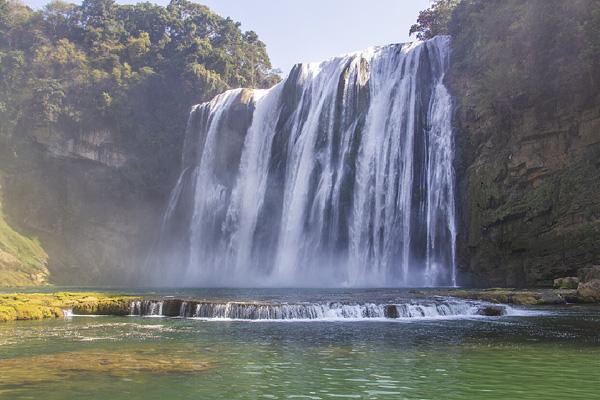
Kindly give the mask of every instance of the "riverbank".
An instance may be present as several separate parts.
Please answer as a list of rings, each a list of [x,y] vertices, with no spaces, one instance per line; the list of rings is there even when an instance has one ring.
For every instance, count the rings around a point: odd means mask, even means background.
[[[113,315],[129,315],[130,303],[138,298],[131,296],[89,292],[58,292],[53,294],[25,293],[0,294],[0,322],[23,320],[57,319],[64,318],[65,310],[72,310],[75,314],[90,315],[98,314]]]

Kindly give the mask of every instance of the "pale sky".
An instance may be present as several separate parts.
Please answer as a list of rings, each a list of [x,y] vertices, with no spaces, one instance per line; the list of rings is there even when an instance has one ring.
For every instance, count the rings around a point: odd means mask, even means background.
[[[382,45],[409,41],[408,30],[416,20],[419,11],[430,7],[431,0],[201,0],[197,2],[207,5],[219,15],[241,22],[243,30],[255,30],[266,46],[274,68],[279,68],[286,74],[296,62],[320,61],[338,55],[377,45]],[[47,0],[21,0],[26,4],[34,8],[40,8],[47,4]],[[152,1],[162,5],[167,5],[168,0]],[[118,0],[119,3],[131,3],[136,1]]]

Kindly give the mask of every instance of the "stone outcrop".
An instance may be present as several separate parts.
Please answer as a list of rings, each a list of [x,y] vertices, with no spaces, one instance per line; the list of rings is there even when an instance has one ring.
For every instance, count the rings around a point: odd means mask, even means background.
[[[600,302],[600,266],[597,265],[589,268],[585,268],[580,271],[580,273],[582,276],[581,281],[577,288],[577,293],[580,298],[584,301],[591,302]]]
[[[483,306],[479,308],[477,312],[479,315],[488,316],[501,316],[506,314],[506,308],[501,306],[494,305],[490,305],[488,306]]]
[[[49,153],[56,157],[65,157],[78,158],[90,160],[103,164],[109,167],[121,167],[127,162],[127,157],[125,153],[116,142],[112,131],[106,127],[73,133],[69,133],[50,127],[46,127],[43,129],[35,129],[32,133],[32,138],[38,143],[45,147]]]
[[[6,220],[3,208],[3,178],[0,173],[0,287],[15,286],[22,286],[43,285],[48,283],[48,256],[37,240],[29,238],[14,229]]]
[[[600,108],[597,103],[584,110],[556,110],[549,114],[540,113],[538,109],[525,106],[509,123],[480,118],[463,105],[468,102],[469,82],[455,82],[454,87],[458,102],[456,117],[457,149],[457,176],[459,191],[460,232],[458,241],[459,265],[463,284],[522,287],[533,286],[551,286],[554,278],[575,275],[578,269],[600,262]]]
[[[588,282],[584,282],[579,284],[577,291],[579,297],[586,301],[595,302],[600,301],[600,279],[595,279]]]
[[[577,289],[577,287],[579,283],[579,278],[577,277],[565,277],[563,278],[558,278],[554,280],[554,285],[552,286],[556,289]]]
[[[0,156],[0,170],[4,175],[4,210],[11,225],[27,236],[36,238],[48,256],[46,275],[53,284],[126,284],[134,280],[158,229],[164,198],[142,190],[122,167],[136,157],[124,156],[124,150],[116,145],[109,130],[100,127],[93,132],[74,134],[58,133],[36,128],[22,135],[21,141],[12,141],[11,152]],[[165,194],[170,188],[164,188]]]
[[[470,0],[458,2],[447,26],[452,42],[450,68],[447,76],[455,102],[456,166],[460,220],[458,244],[460,283],[482,286],[551,287],[555,278],[575,276],[578,269],[600,263],[600,65],[597,51],[600,44],[597,14],[600,7],[598,1],[500,1]]]

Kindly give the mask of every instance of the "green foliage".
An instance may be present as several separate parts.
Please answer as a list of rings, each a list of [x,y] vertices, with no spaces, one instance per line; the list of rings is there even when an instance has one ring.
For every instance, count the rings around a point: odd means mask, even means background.
[[[534,107],[540,115],[551,115],[564,108],[577,109],[591,103],[600,91],[600,3],[592,0],[507,0],[503,1],[463,0],[456,8],[447,29],[453,38],[452,61],[453,69],[452,78],[458,85],[468,81],[469,88],[466,106],[471,108],[477,116],[501,119],[505,125],[524,108]]]
[[[409,36],[416,33],[417,38],[421,40],[429,39],[437,35],[444,35],[448,34],[448,24],[451,18],[453,11],[460,1],[461,0],[437,0],[430,8],[420,12],[417,19],[417,23],[412,25],[409,32]]]
[[[79,5],[54,0],[41,11],[34,11],[15,0],[0,0],[0,139],[13,137],[16,132],[26,132],[41,128],[73,133],[98,126],[116,133],[118,143],[130,156],[130,162],[122,169],[132,182],[147,190],[163,194],[178,169],[187,113],[193,104],[207,100],[223,90],[241,86],[268,87],[279,79],[272,71],[265,47],[254,32],[241,32],[239,23],[216,15],[206,7],[186,0],[173,0],[165,7],[147,3],[120,5],[111,0],[85,0]]]

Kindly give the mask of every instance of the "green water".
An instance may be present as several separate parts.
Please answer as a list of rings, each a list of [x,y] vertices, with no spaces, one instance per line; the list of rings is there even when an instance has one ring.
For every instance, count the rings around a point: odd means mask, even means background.
[[[0,325],[0,399],[127,399],[324,399],[347,398],[384,399],[600,399],[600,309],[596,307],[571,306],[541,310],[547,314],[534,316],[397,321],[311,322],[259,322],[207,321],[161,318],[115,317],[77,317],[63,321],[17,322]],[[188,364],[195,366],[192,371],[185,371]]]

